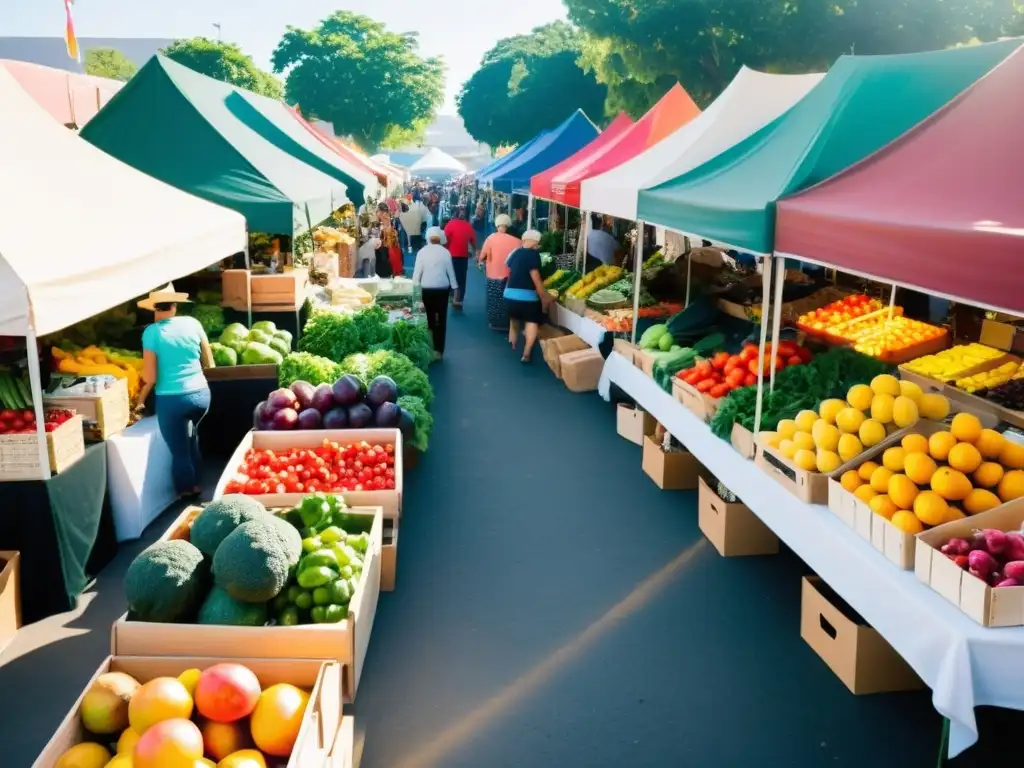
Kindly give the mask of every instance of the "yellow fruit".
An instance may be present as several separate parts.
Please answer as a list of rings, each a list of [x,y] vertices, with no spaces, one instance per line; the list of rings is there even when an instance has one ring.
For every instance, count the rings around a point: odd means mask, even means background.
[[[847,407],[846,401],[838,399],[829,399],[822,402],[819,407],[819,413],[821,418],[829,424],[835,424],[838,413]]]
[[[796,452],[797,448],[793,441],[788,439],[783,439],[779,441],[778,451],[785,459],[793,459]]]
[[[872,486],[866,484],[861,486],[854,491],[854,495],[861,501],[865,503],[869,503],[871,499],[878,495],[871,487]]]
[[[898,508],[908,510],[912,509],[914,501],[919,492],[918,487],[906,476],[902,474],[895,474],[889,479],[888,490],[888,496]]]
[[[887,395],[895,398],[901,394],[900,384],[898,379],[894,376],[887,374],[881,374],[872,379],[870,387],[875,395]]]
[[[767,447],[778,448],[780,441],[780,439],[777,432],[762,432],[758,434],[757,439],[758,443]]]
[[[1019,470],[1024,469],[1024,445],[1019,444],[1011,440],[1004,440],[1004,442],[999,457],[999,461],[1006,469]]]
[[[945,522],[953,522],[957,520],[965,519],[967,515],[955,506],[948,506]]]
[[[921,533],[924,529],[922,523],[913,513],[901,510],[893,514],[890,522],[895,526],[906,533],[913,535]]]
[[[813,450],[807,449],[798,449],[794,456],[793,463],[799,468],[808,471],[815,471],[817,468],[817,460],[816,455]]]
[[[832,452],[836,450],[841,435],[840,430],[823,419],[819,419],[814,425],[811,433],[815,444],[818,449]]]
[[[183,671],[176,679],[184,685],[190,696],[194,696],[196,687],[202,673],[201,669],[194,668]]]
[[[797,430],[797,426],[795,421],[791,419],[783,419],[778,422],[776,431],[780,438],[780,440],[785,439],[791,439],[793,435]]]
[[[857,471],[852,469],[844,472],[840,479],[841,486],[847,491],[851,493],[855,492],[862,485],[862,481]]]
[[[104,766],[104,768],[133,768],[133,759],[131,754],[116,754],[113,759]]]
[[[935,472],[937,468],[935,461],[927,454],[923,453],[910,453],[905,457],[904,467],[904,471],[907,477],[913,482],[919,485],[926,486],[930,484],[932,476]]]
[[[798,430],[809,433],[812,431],[814,424],[819,418],[818,414],[812,410],[802,410],[797,415],[795,420]]]
[[[837,451],[841,459],[845,462],[850,461],[856,457],[864,450],[859,438],[852,434],[841,434],[837,444]]]
[[[1005,473],[998,486],[997,492],[1000,499],[1005,502],[1024,496],[1024,471],[1020,470],[1012,470]]]
[[[990,429],[983,429],[974,445],[978,450],[983,458],[987,460],[994,460],[998,459],[1004,447],[1005,438],[997,431]]]
[[[65,751],[55,763],[54,768],[103,768],[112,758],[110,752],[101,745],[93,743],[80,743]]]
[[[947,431],[933,433],[929,438],[929,455],[937,461],[946,461],[950,452],[957,442],[955,437]]]
[[[917,403],[924,393],[918,384],[910,381],[900,380],[899,384],[900,388],[900,396],[907,397]]]
[[[941,395],[936,393],[926,393],[921,396],[918,402],[919,415],[923,418],[935,421],[943,421],[948,415],[950,408],[948,399]]]
[[[982,464],[982,456],[978,449],[970,443],[966,442],[962,442],[955,445],[950,451],[947,458],[947,462],[952,468],[965,473],[972,473]]]
[[[880,467],[871,474],[870,484],[872,488],[876,493],[883,494],[887,493],[889,482],[893,474],[892,471],[884,467]]]
[[[946,519],[948,508],[946,501],[942,496],[933,491],[921,491],[914,500],[913,513],[920,522],[930,526],[942,524]]]
[[[819,449],[816,456],[816,461],[817,471],[826,474],[834,472],[841,466],[841,460],[838,454],[833,451],[824,449]]]
[[[116,745],[116,750],[118,754],[131,754],[140,737],[138,733],[130,728],[126,728],[119,738]]]
[[[950,431],[957,440],[973,443],[980,437],[983,427],[978,417],[973,414],[965,412],[961,412],[956,414],[951,422]]]
[[[933,475],[930,483],[931,489],[948,501],[961,501],[969,494],[973,487],[965,475],[961,472],[950,467],[939,467]]]
[[[859,384],[853,386],[848,392],[847,397],[847,401],[852,408],[862,411],[866,411],[871,407],[871,403],[874,393],[869,385]]]
[[[905,450],[901,447],[897,446],[893,446],[885,450],[882,457],[882,465],[894,473],[903,471],[906,454]]]
[[[917,423],[919,416],[917,404],[910,398],[901,395],[895,399],[893,409],[893,421],[897,427],[902,428],[910,427]]]
[[[997,495],[986,489],[972,489],[963,501],[963,505],[964,509],[967,513],[972,515],[981,513],[998,506],[1002,503]]]
[[[886,431],[883,424],[873,419],[867,419],[861,425],[859,431],[859,438],[865,448],[869,448],[881,442],[886,436]]]
[[[887,424],[893,421],[893,413],[895,400],[892,395],[886,394],[876,394],[872,400],[870,414],[872,419],[882,424]]]
[[[866,483],[870,482],[871,477],[873,473],[880,465],[873,461],[865,461],[858,469],[858,473],[861,479]]]
[[[973,478],[975,485],[985,488],[992,488],[997,487],[1003,476],[1004,472],[1002,465],[996,462],[983,462],[975,472]]]
[[[811,451],[815,450],[815,443],[812,436],[809,432],[799,431],[792,436],[792,441],[797,448],[797,450],[807,450]]]
[[[868,504],[872,511],[888,520],[890,520],[895,513],[899,511],[896,505],[888,495],[879,495],[872,498]]]
[[[853,434],[857,433],[865,419],[864,412],[852,407],[842,409],[837,413],[836,420],[836,424],[840,430],[846,433]]]
[[[248,749],[238,751],[227,756],[217,764],[217,768],[266,768],[266,762],[264,757],[259,750]]]
[[[924,435],[913,433],[903,437],[901,441],[901,445],[908,454],[913,453],[928,454],[928,439]]]

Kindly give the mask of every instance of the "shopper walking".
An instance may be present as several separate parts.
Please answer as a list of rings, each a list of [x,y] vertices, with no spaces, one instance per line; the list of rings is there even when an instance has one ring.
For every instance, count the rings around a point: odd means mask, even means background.
[[[467,219],[467,210],[461,206],[456,209],[454,217],[444,226],[444,232],[448,245],[448,249],[452,257],[457,281],[457,287],[453,303],[454,309],[462,309],[466,291],[468,263],[477,243],[475,231]]]
[[[398,218],[406,234],[410,253],[417,253],[423,246],[422,227],[425,220],[426,209],[419,199],[418,194],[414,194],[414,197],[410,203],[403,205],[403,209]]]
[[[505,304],[504,293],[509,273],[509,267],[506,261],[511,253],[522,244],[519,238],[507,233],[512,219],[506,214],[500,214],[495,218],[496,232],[485,239],[477,262],[485,268],[486,278],[486,306],[488,325],[491,330],[508,331],[509,320]]]
[[[138,302],[138,308],[154,313],[154,323],[147,327],[142,335],[143,358],[143,385],[141,389],[139,403],[144,404],[150,392],[154,390],[158,428],[171,453],[173,482],[180,497],[197,496],[201,493],[199,477],[200,454],[198,432],[199,424],[210,408],[210,391],[203,370],[214,366],[212,351],[202,326],[193,317],[177,316],[177,304],[189,302],[188,294],[175,291],[171,283]]]
[[[413,282],[421,286],[422,299],[427,317],[428,327],[432,333],[436,358],[440,359],[444,355],[449,294],[458,285],[451,254],[444,246],[445,238],[443,231],[435,226],[427,230],[427,244],[417,253],[413,277]]]
[[[545,314],[553,298],[544,289],[540,274],[541,264],[539,249],[541,234],[536,230],[527,230],[522,237],[522,246],[513,251],[508,258],[509,276],[504,292],[505,303],[509,318],[509,342],[513,349],[517,349],[520,328],[524,328],[525,342],[521,362],[528,364],[538,335],[539,327],[545,320]]]

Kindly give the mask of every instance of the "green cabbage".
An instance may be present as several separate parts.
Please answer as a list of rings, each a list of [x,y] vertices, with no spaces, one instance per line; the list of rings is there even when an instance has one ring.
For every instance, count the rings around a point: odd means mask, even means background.
[[[282,355],[267,345],[253,341],[248,344],[242,355],[242,363],[246,365],[269,364],[280,365],[283,359]]]
[[[237,365],[238,360],[238,356],[235,350],[230,347],[213,341],[210,345],[216,367],[228,367]]]

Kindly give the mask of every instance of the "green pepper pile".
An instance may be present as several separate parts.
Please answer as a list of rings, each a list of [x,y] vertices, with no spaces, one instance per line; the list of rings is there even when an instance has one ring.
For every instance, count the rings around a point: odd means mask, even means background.
[[[302,537],[302,556],[290,577],[287,586],[273,601],[272,608],[278,624],[287,626],[312,623],[339,623],[349,616],[349,604],[355,594],[370,540],[366,531],[354,532],[359,525],[359,519],[346,513],[344,501],[333,495],[314,494],[304,498],[301,503],[287,514],[287,519],[299,530]]]

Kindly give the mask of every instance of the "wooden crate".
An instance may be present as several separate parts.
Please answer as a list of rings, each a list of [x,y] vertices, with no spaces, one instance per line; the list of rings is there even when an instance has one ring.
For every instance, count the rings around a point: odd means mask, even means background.
[[[253,311],[273,312],[277,311],[293,312],[300,308],[305,300],[308,281],[308,270],[298,269],[276,274],[251,274],[246,270],[225,270],[222,275],[222,305],[238,311],[247,311],[246,279],[250,279],[251,302]]]
[[[229,381],[260,379],[273,379],[275,383],[271,389],[276,389],[276,383],[278,379],[278,366],[273,364],[257,364],[255,365],[240,365],[219,367],[203,370],[207,381]]]
[[[130,403],[126,380],[120,379],[109,387],[99,393],[68,396],[59,396],[47,395],[43,397],[44,405],[48,407],[73,410],[83,418],[83,427],[87,438],[93,441],[101,441],[126,430],[130,420]]]
[[[381,570],[380,591],[385,592],[391,592],[395,590],[397,573],[397,555],[399,531],[399,520],[385,519],[384,524],[381,557]]]
[[[0,435],[0,481],[40,480],[41,476],[38,447],[38,433],[14,435]],[[51,473],[60,473],[79,460],[84,455],[85,449],[82,415],[76,415],[46,435]]]

